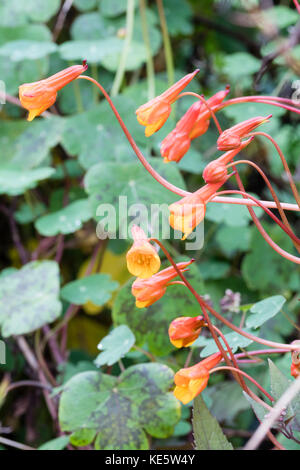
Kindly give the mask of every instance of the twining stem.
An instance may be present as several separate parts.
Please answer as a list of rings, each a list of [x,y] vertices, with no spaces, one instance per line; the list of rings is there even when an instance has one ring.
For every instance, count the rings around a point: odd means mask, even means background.
[[[300,196],[297,189],[292,177],[289,167],[285,158],[279,146],[275,140],[268,134],[264,132],[258,131],[252,133],[248,135],[254,135],[266,137],[269,141],[270,140],[275,147],[280,157],[285,170],[294,196],[299,207],[300,209]]]
[[[300,3],[299,5],[298,0],[293,0],[293,1],[298,12],[300,15]]]
[[[0,444],[2,444],[11,447],[21,450],[37,450],[33,448],[21,443],[14,441],[10,439],[5,438],[1,436],[0,437]]]
[[[144,167],[156,181],[172,192],[180,196],[186,196],[192,193],[177,187],[166,180],[157,173],[148,162],[136,144],[109,96],[101,84],[96,81],[91,77],[82,75],[77,79],[85,79],[95,84],[101,91],[107,100],[119,123],[127,139],[138,158]],[[249,199],[223,198],[216,196],[210,201],[212,202],[244,205],[251,206],[257,206],[257,204]],[[296,205],[285,203],[281,203],[283,209],[287,210],[298,211],[299,209]],[[276,208],[276,204],[272,201],[260,201],[265,207]]]
[[[147,8],[147,0],[139,0],[139,4],[142,30],[143,38],[146,50],[147,59],[146,66],[147,71],[148,93],[148,99],[150,100],[155,97],[155,80],[154,65],[152,55],[151,46],[148,27],[147,20],[147,14],[146,16]]]
[[[236,372],[244,376],[248,379],[259,388],[259,389],[272,403],[274,400],[274,399],[259,383],[248,374],[240,369],[226,366],[221,366],[210,370],[210,374],[216,372],[224,370],[231,370],[231,371],[235,369]],[[271,409],[271,407],[268,408]]]
[[[235,166],[239,164],[246,164],[255,168],[257,172],[261,175],[265,182],[276,204],[278,210],[280,214],[282,220],[285,226],[293,233],[293,231],[289,223],[284,211],[273,187],[271,183],[261,168],[253,162],[248,160],[239,160],[227,165],[227,167],[230,167]],[[299,243],[295,242],[295,240],[293,240],[294,245],[298,252],[300,253],[300,247]]]
[[[295,112],[296,114],[300,114],[300,110],[295,107],[284,104],[283,102],[276,97],[273,97],[273,101],[271,96],[269,100],[268,97],[257,97],[245,96],[247,97],[242,97],[230,99],[225,102],[221,104],[217,107],[217,110],[220,110],[226,107],[230,106],[234,104],[238,104],[248,102],[252,102],[272,105],[273,106],[280,107],[289,111]]]
[[[120,89],[125,73],[127,59],[130,51],[130,47],[133,33],[134,23],[135,0],[127,0],[126,23],[126,34],[123,47],[121,56],[115,78],[112,86],[111,93],[112,96],[116,96]]]
[[[169,86],[173,85],[175,78],[173,58],[171,43],[168,31],[168,29],[162,0],[157,0],[157,4],[160,22],[162,31],[164,47],[165,56],[166,64],[168,79]]]
[[[285,232],[287,235],[297,243],[300,244],[300,239],[292,232],[285,226],[283,224],[275,215],[258,200],[254,197],[245,192],[245,190],[226,190],[216,193],[219,194],[238,194],[251,199],[257,203],[257,206],[261,207]],[[294,257],[293,256],[293,255],[289,255],[296,259],[299,259]],[[206,201],[210,203],[210,200]],[[248,210],[250,211],[250,209],[248,206]],[[251,211],[253,211],[254,212],[252,208]],[[234,163],[233,166],[234,168]]]
[[[35,387],[45,389],[49,391],[53,390],[51,389],[53,388],[49,385],[39,382],[31,380],[22,380],[24,381],[15,382],[9,385],[6,391],[6,393],[10,393],[9,392],[20,387],[27,387],[27,386],[31,387]]]
[[[184,92],[180,94],[177,99],[178,99],[185,96],[193,96],[200,100],[206,107],[209,111],[211,115],[211,116],[215,123],[219,134],[222,134],[222,129],[216,116],[214,112],[213,107],[210,107],[206,100],[205,101],[204,97],[196,93],[192,92]],[[215,110],[216,109],[219,107],[215,106]]]

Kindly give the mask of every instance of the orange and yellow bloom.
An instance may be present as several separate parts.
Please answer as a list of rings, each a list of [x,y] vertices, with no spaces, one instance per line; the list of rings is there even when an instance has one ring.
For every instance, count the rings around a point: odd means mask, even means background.
[[[175,397],[179,400],[184,404],[187,404],[203,391],[207,385],[209,378],[209,371],[213,368],[219,363],[222,358],[222,354],[218,352],[206,358],[197,364],[191,367],[187,368],[180,369],[175,375],[174,379],[176,387],[175,386],[174,393]]]
[[[191,345],[198,337],[205,322],[202,316],[198,316],[196,317],[179,317],[173,320],[170,325],[168,333],[169,333],[170,342],[177,348],[187,347]]]
[[[161,147],[161,154],[165,162],[175,161],[179,162],[189,149],[192,140],[206,132],[209,126],[211,115],[210,108],[216,108],[226,97],[229,91],[229,87],[217,93],[212,97],[207,100],[208,107],[201,101],[194,103],[182,117],[178,122],[174,130],[169,134],[166,137],[162,142]]]
[[[132,233],[134,241],[133,245],[127,253],[126,257],[128,270],[133,275],[143,279],[146,279],[150,277],[154,274],[158,272],[161,264],[160,259],[154,247],[150,243],[144,231],[138,226],[134,225],[132,228]]]
[[[42,113],[55,103],[57,95],[57,91],[78,77],[87,70],[88,66],[84,61],[83,64],[69,67],[46,79],[31,83],[22,84],[19,88],[19,96],[22,106],[29,111],[28,121],[31,121]]]
[[[139,308],[149,307],[151,305],[161,298],[165,293],[168,286],[171,285],[173,280],[178,274],[174,267],[171,266],[153,275],[150,279],[137,279],[133,282],[132,287],[132,293],[136,300],[136,306]],[[181,272],[185,272],[187,267],[195,260],[192,259],[191,261],[178,263],[177,266]]]
[[[146,127],[145,132],[146,137],[150,136],[161,128],[169,117],[171,110],[171,106],[176,100],[181,91],[185,88],[198,72],[198,69],[187,75],[173,85],[163,93],[141,106],[136,111],[137,119],[140,124]]]
[[[260,116],[253,118],[249,119],[238,124],[222,132],[217,141],[217,146],[218,150],[225,151],[231,150],[239,147],[242,139],[259,126],[269,121],[269,118],[273,115],[269,115],[265,117]]]
[[[299,349],[292,352],[291,355],[292,360],[291,369],[291,375],[295,378],[299,377],[300,375],[300,340],[296,340],[292,342],[292,344],[296,344],[299,348]]]
[[[195,192],[170,205],[169,208],[170,213],[169,220],[170,226],[175,230],[181,231],[184,235],[182,239],[183,241],[190,234],[199,223],[203,221],[205,215],[207,202],[225,182],[223,181],[213,184],[207,184]]]
[[[236,155],[241,151],[252,141],[254,137],[250,137],[250,138],[240,143],[240,145],[236,149],[230,150],[224,154],[220,157],[209,163],[205,168],[202,174],[204,181],[208,184],[212,184],[216,183],[225,182],[228,174],[226,165],[231,162]]]

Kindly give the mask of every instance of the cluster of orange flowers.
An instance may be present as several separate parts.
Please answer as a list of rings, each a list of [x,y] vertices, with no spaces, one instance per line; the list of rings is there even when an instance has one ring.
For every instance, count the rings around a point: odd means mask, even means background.
[[[248,145],[253,138],[247,135],[270,118],[259,116],[240,123],[221,133],[217,142],[218,150],[227,152],[208,164],[203,172],[203,178],[206,184],[195,192],[170,205],[170,225],[184,234],[184,240],[204,218],[207,204],[231,175],[228,174],[228,166],[236,155]],[[178,263],[176,267],[172,266],[160,271],[161,261],[154,246],[141,228],[133,225],[132,232],[134,242],[127,254],[128,271],[138,278],[132,283],[132,293],[136,300],[136,306],[140,308],[149,307],[163,296],[169,286],[183,282],[175,280],[179,272],[185,272],[194,260]],[[206,101],[201,99],[192,105],[178,123],[175,128],[163,141],[161,147],[161,154],[165,162],[179,162],[189,149],[191,141],[205,133],[214,114],[229,92],[229,86],[217,93]],[[59,90],[87,70],[87,65],[84,61],[83,64],[70,67],[44,80],[20,86],[19,93],[21,104],[29,111],[28,120],[31,121],[53,105]],[[162,94],[137,109],[136,113],[139,123],[145,126],[145,133],[147,137],[158,131],[165,123],[171,112],[171,105],[179,98],[182,91],[198,72],[198,70],[185,76]],[[203,360],[194,366],[181,369],[175,374],[175,395],[182,403],[188,403],[206,387],[210,372],[222,359],[222,354],[218,352]],[[172,344],[178,348],[190,346],[198,337],[205,323],[203,317],[178,317],[169,326],[169,337]],[[297,378],[300,374],[300,360],[299,351],[292,354],[291,375]]]

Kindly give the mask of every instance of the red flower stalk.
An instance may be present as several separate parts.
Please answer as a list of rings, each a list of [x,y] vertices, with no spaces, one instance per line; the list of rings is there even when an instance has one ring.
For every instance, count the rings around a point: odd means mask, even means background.
[[[169,222],[172,228],[180,231],[184,233],[182,240],[184,240],[204,218],[206,210],[206,206],[207,202],[225,182],[223,181],[213,184],[207,184],[195,192],[170,205],[169,207],[170,213]],[[227,175],[227,180],[230,176],[232,175]]]
[[[204,319],[201,315],[196,317],[179,317],[173,320],[170,325],[168,333],[169,333],[170,342],[177,348],[188,347],[197,339],[200,334],[201,330],[205,323]]]
[[[250,138],[242,142],[236,149],[230,150],[215,160],[209,163],[205,168],[202,175],[205,182],[209,184],[212,184],[226,181],[228,174],[226,165],[231,162],[236,155],[241,151],[252,141],[254,137],[250,137]]]
[[[57,95],[57,91],[78,77],[87,70],[88,66],[85,60],[82,65],[75,65],[65,69],[46,79],[32,83],[28,83],[24,84],[19,87],[19,96],[22,106],[29,111],[28,121],[32,121],[35,117],[40,115],[47,109],[55,103]]]
[[[133,282],[132,287],[132,293],[136,300],[136,306],[139,308],[149,307],[151,305],[161,298],[165,293],[168,286],[172,285],[172,281],[178,274],[176,270],[172,266],[165,269],[154,275],[148,279],[137,279]],[[187,266],[194,262],[194,259],[189,260],[191,261],[178,263],[177,266],[182,272],[186,271]]]
[[[192,400],[204,390],[207,385],[209,378],[209,371],[213,368],[220,362],[222,358],[222,354],[219,352],[217,352],[192,367],[180,369],[175,375],[174,379],[176,386],[174,392],[175,397],[179,400],[184,404],[186,404]]]
[[[150,136],[161,128],[168,118],[171,111],[171,106],[176,100],[178,96],[194,77],[198,73],[199,69],[187,75],[173,85],[163,93],[136,109],[137,119],[140,124],[146,127],[145,132],[146,137]]]
[[[174,130],[169,134],[166,137],[163,141],[161,147],[161,154],[165,162],[175,161],[179,162],[189,149],[192,139],[198,137],[206,132],[209,126],[211,115],[209,108],[204,105],[201,101],[198,101],[193,104],[178,122]],[[212,97],[207,100],[207,104],[211,108],[220,104],[229,92],[229,86],[226,89],[217,93]]]
[[[154,247],[150,244],[148,239],[145,233],[141,228],[136,225],[132,226],[132,233],[134,241],[133,245],[127,253],[126,258],[127,262],[127,266],[130,273],[140,278],[149,278],[159,270],[161,262],[159,257]]]
[[[217,141],[217,146],[218,150],[225,151],[235,149],[239,147],[241,143],[241,139],[245,137],[252,131],[260,125],[269,121],[269,119],[272,115],[271,114],[266,117],[262,117],[260,116],[246,120],[222,132]]]

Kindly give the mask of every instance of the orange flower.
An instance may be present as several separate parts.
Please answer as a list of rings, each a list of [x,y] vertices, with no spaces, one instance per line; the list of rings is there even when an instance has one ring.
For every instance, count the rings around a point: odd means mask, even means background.
[[[231,162],[236,155],[241,151],[252,141],[254,137],[250,137],[250,138],[240,143],[239,147],[235,149],[231,150],[227,152],[217,159],[209,163],[205,168],[202,175],[205,182],[210,184],[222,182],[224,183],[226,180],[228,175],[226,165]]]
[[[207,385],[209,378],[209,371],[219,363],[222,357],[222,353],[217,352],[192,367],[180,369],[175,375],[174,379],[176,387],[175,386],[174,393],[175,397],[179,400],[184,404],[186,404],[192,400],[204,390]]]
[[[127,262],[127,266],[130,273],[137,277],[145,279],[150,277],[158,271],[160,267],[161,262],[159,257],[155,249],[149,242],[144,231],[138,226],[134,225],[132,228],[132,233],[134,241],[133,245],[127,253],[126,258]]]
[[[223,185],[224,181],[213,184],[207,184],[195,192],[174,203],[169,206],[170,215],[169,220],[171,227],[184,233],[182,240],[184,240],[204,218],[206,210],[206,203],[216,192],[219,188]]]
[[[247,136],[248,133],[253,131],[257,127],[264,123],[268,122],[271,115],[266,116],[268,117],[262,117],[260,116],[246,120],[230,128],[225,130],[219,137],[217,141],[217,146],[218,150],[225,151],[231,150],[239,147],[241,143],[241,139]]]
[[[200,335],[201,329],[204,326],[205,322],[202,316],[195,317],[179,317],[173,320],[170,325],[168,333],[169,333],[170,342],[177,348],[187,347],[191,345],[198,337]]]
[[[293,344],[297,344],[299,348],[299,349],[292,352],[291,355],[292,359],[291,370],[291,375],[295,378],[297,378],[300,374],[300,340],[296,340],[291,343]]]
[[[141,106],[136,111],[137,119],[140,124],[146,127],[145,132],[146,137],[150,136],[161,128],[168,118],[171,111],[171,104],[175,102],[178,96],[199,71],[198,69],[187,75],[173,85],[163,93]]]
[[[200,100],[191,106],[178,122],[174,130],[169,134],[166,137],[162,142],[161,147],[161,154],[165,162],[175,161],[179,162],[189,149],[192,139],[198,137],[206,132],[209,126],[211,114],[209,109]],[[211,107],[217,107],[224,99],[229,91],[229,86],[224,91],[219,92],[207,100],[208,105]]]
[[[166,137],[162,142],[161,147],[161,154],[165,162],[175,161],[179,162],[181,159],[189,149],[191,141],[189,135],[192,130],[199,113],[199,106],[192,105],[189,109],[184,115],[178,122],[174,130],[169,134]],[[199,103],[194,103],[197,105]]]
[[[82,65],[77,65],[69,67],[46,79],[32,83],[28,83],[24,84],[19,87],[19,96],[22,106],[29,111],[28,121],[32,121],[35,117],[40,115],[47,109],[55,103],[56,99],[58,89],[59,90],[86,71],[88,67],[85,60]]]
[[[173,284],[171,281],[178,275],[176,270],[172,266],[155,274],[149,279],[137,279],[133,282],[132,289],[132,293],[136,300],[136,307],[141,308],[147,307],[151,305],[161,298],[165,293],[168,286]],[[177,266],[180,270],[180,271],[185,272],[187,267],[195,260],[193,258],[191,261],[178,263]]]
[[[217,108],[222,102],[230,91],[229,85],[227,85],[226,89],[218,92],[206,101],[209,107],[209,109],[203,102],[196,103],[192,106],[198,105],[199,109],[199,114],[197,119],[190,134],[190,139],[194,139],[206,133],[210,123],[211,116],[210,107],[214,112]]]

